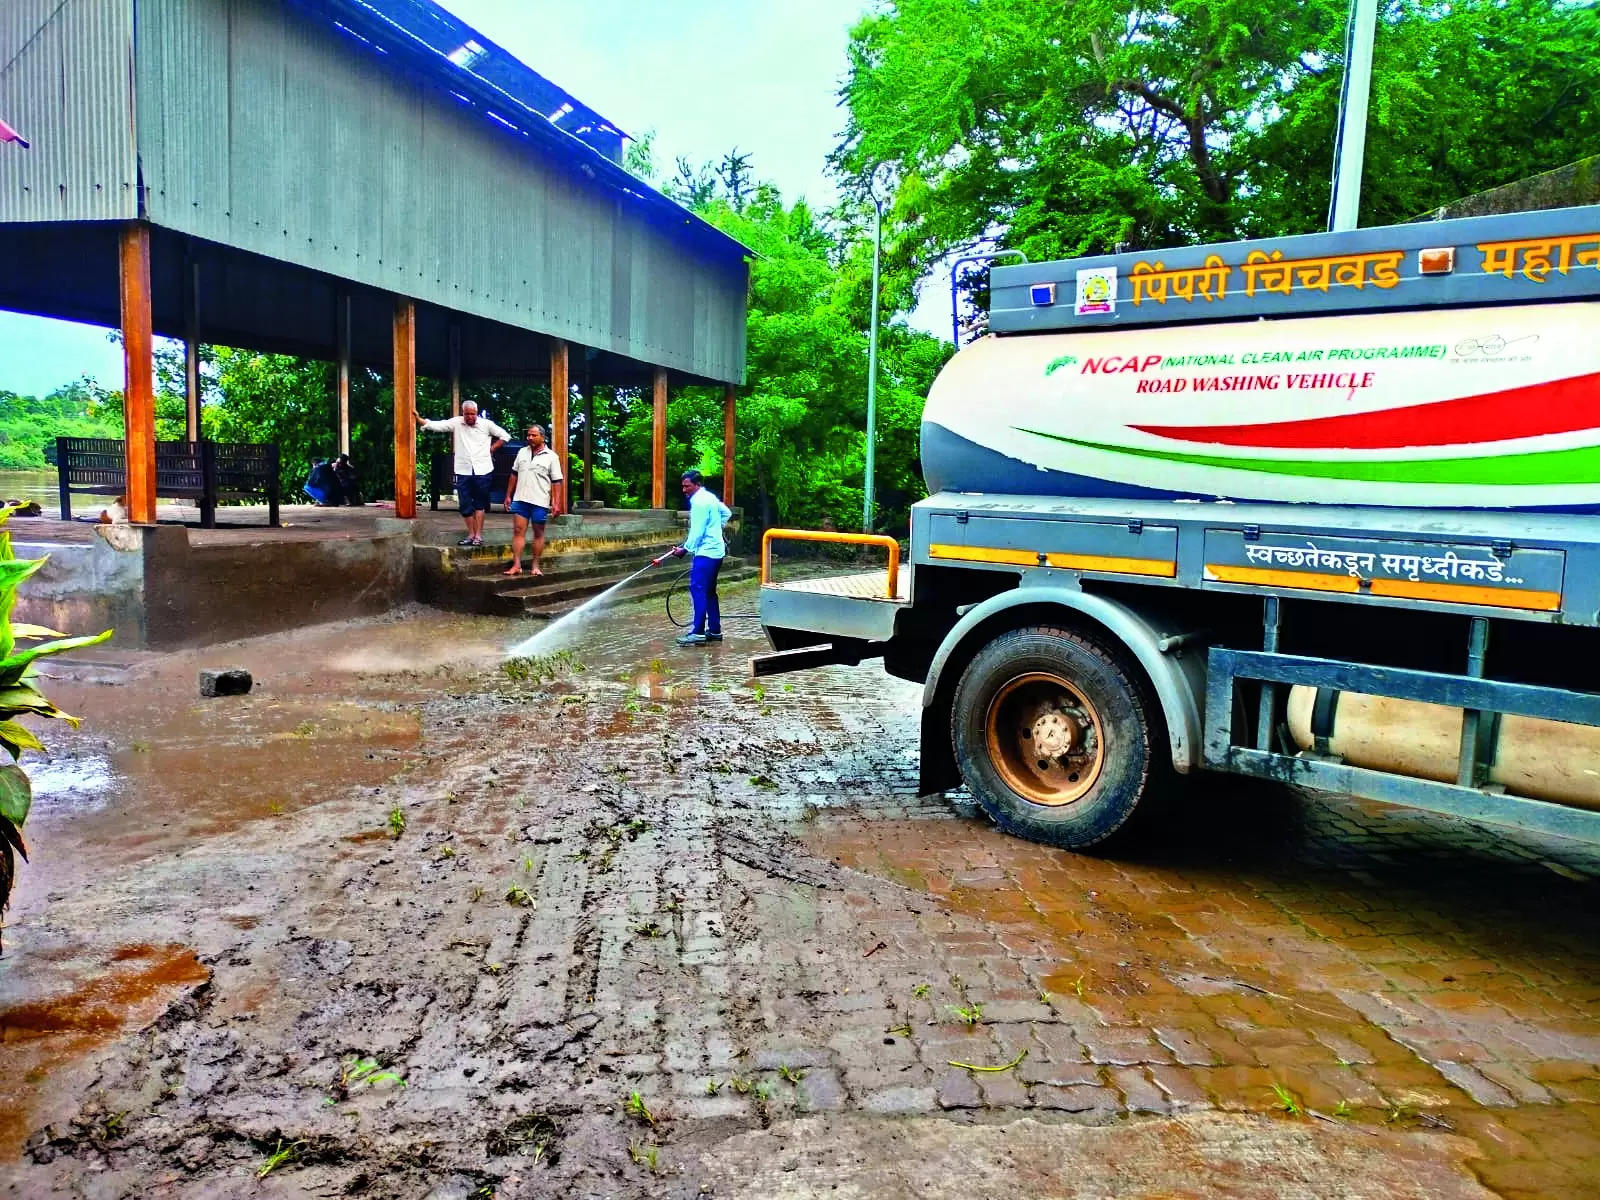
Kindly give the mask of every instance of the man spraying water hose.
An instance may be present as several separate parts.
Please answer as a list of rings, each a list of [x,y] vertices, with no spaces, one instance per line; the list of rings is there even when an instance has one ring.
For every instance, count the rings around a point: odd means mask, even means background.
[[[717,577],[726,553],[723,527],[732,517],[732,511],[703,485],[703,476],[696,470],[689,470],[681,476],[682,491],[689,501],[690,516],[688,533],[682,544],[671,552],[673,556],[693,555],[689,578],[689,587],[695,620],[690,631],[677,639],[677,644],[687,646],[722,641],[721,616],[717,593]]]

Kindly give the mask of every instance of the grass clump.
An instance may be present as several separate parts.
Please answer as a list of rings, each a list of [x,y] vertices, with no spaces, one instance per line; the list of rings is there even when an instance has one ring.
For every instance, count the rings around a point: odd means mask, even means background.
[[[258,1166],[256,1173],[258,1179],[264,1179],[276,1169],[295,1159],[302,1145],[299,1141],[286,1144],[279,1138],[275,1149]]]
[[[630,1139],[628,1149],[631,1161],[636,1165],[644,1167],[653,1174],[659,1172],[659,1147],[655,1142],[638,1139]]]
[[[979,1002],[971,1001],[966,1007],[951,1007],[950,1012],[956,1019],[969,1028],[974,1027],[983,1021],[982,1007]]]
[[[624,1103],[624,1111],[626,1115],[654,1127],[656,1119],[649,1109],[641,1093],[636,1090],[629,1095]]]
[[[517,656],[506,659],[501,665],[501,673],[513,682],[537,684],[554,681],[566,675],[582,673],[586,668],[570,649],[562,649],[547,655]]]
[[[386,1069],[375,1059],[354,1054],[342,1061],[340,1075],[335,1089],[346,1096],[362,1088],[373,1088],[387,1084],[404,1087],[409,1085],[402,1075],[395,1071]]]
[[[1272,1083],[1272,1089],[1276,1098],[1276,1107],[1281,1111],[1291,1116],[1299,1117],[1304,1115],[1304,1109],[1298,1098],[1290,1089],[1279,1083]]]

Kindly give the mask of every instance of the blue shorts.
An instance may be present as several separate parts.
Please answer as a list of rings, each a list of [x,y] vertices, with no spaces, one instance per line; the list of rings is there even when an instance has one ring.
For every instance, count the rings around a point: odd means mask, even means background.
[[[455,479],[455,487],[461,515],[465,517],[473,515],[478,512],[487,512],[491,506],[491,490],[492,474],[466,475],[456,474]]]
[[[537,506],[531,503],[513,500],[510,505],[510,510],[514,515],[519,516],[535,524],[545,524],[548,519],[548,508],[544,506]]]

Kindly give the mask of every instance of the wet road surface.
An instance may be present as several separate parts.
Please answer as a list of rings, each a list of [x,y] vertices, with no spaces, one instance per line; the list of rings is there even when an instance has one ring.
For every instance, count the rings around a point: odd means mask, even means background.
[[[423,611],[188,654],[105,661],[55,685],[62,705],[88,718],[81,732],[54,731],[0,973],[0,1172],[8,1195],[893,1195],[1592,1196],[1600,1170],[1600,960],[1594,852],[1365,804],[1222,780],[1192,790],[1157,836],[1111,860],[1069,855],[1000,836],[961,800],[915,798],[916,690],[867,665],[750,682],[751,622],[720,647],[679,651],[657,602],[616,609],[514,679],[500,664],[527,627]],[[239,664],[258,675],[251,697],[198,701],[196,667]]]

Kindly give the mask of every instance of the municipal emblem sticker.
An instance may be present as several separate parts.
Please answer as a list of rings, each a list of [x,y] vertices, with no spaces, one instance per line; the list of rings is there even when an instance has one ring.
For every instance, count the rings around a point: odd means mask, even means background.
[[[1114,313],[1117,293],[1117,268],[1113,266],[1080,270],[1076,274],[1076,295],[1075,314],[1079,316]]]

